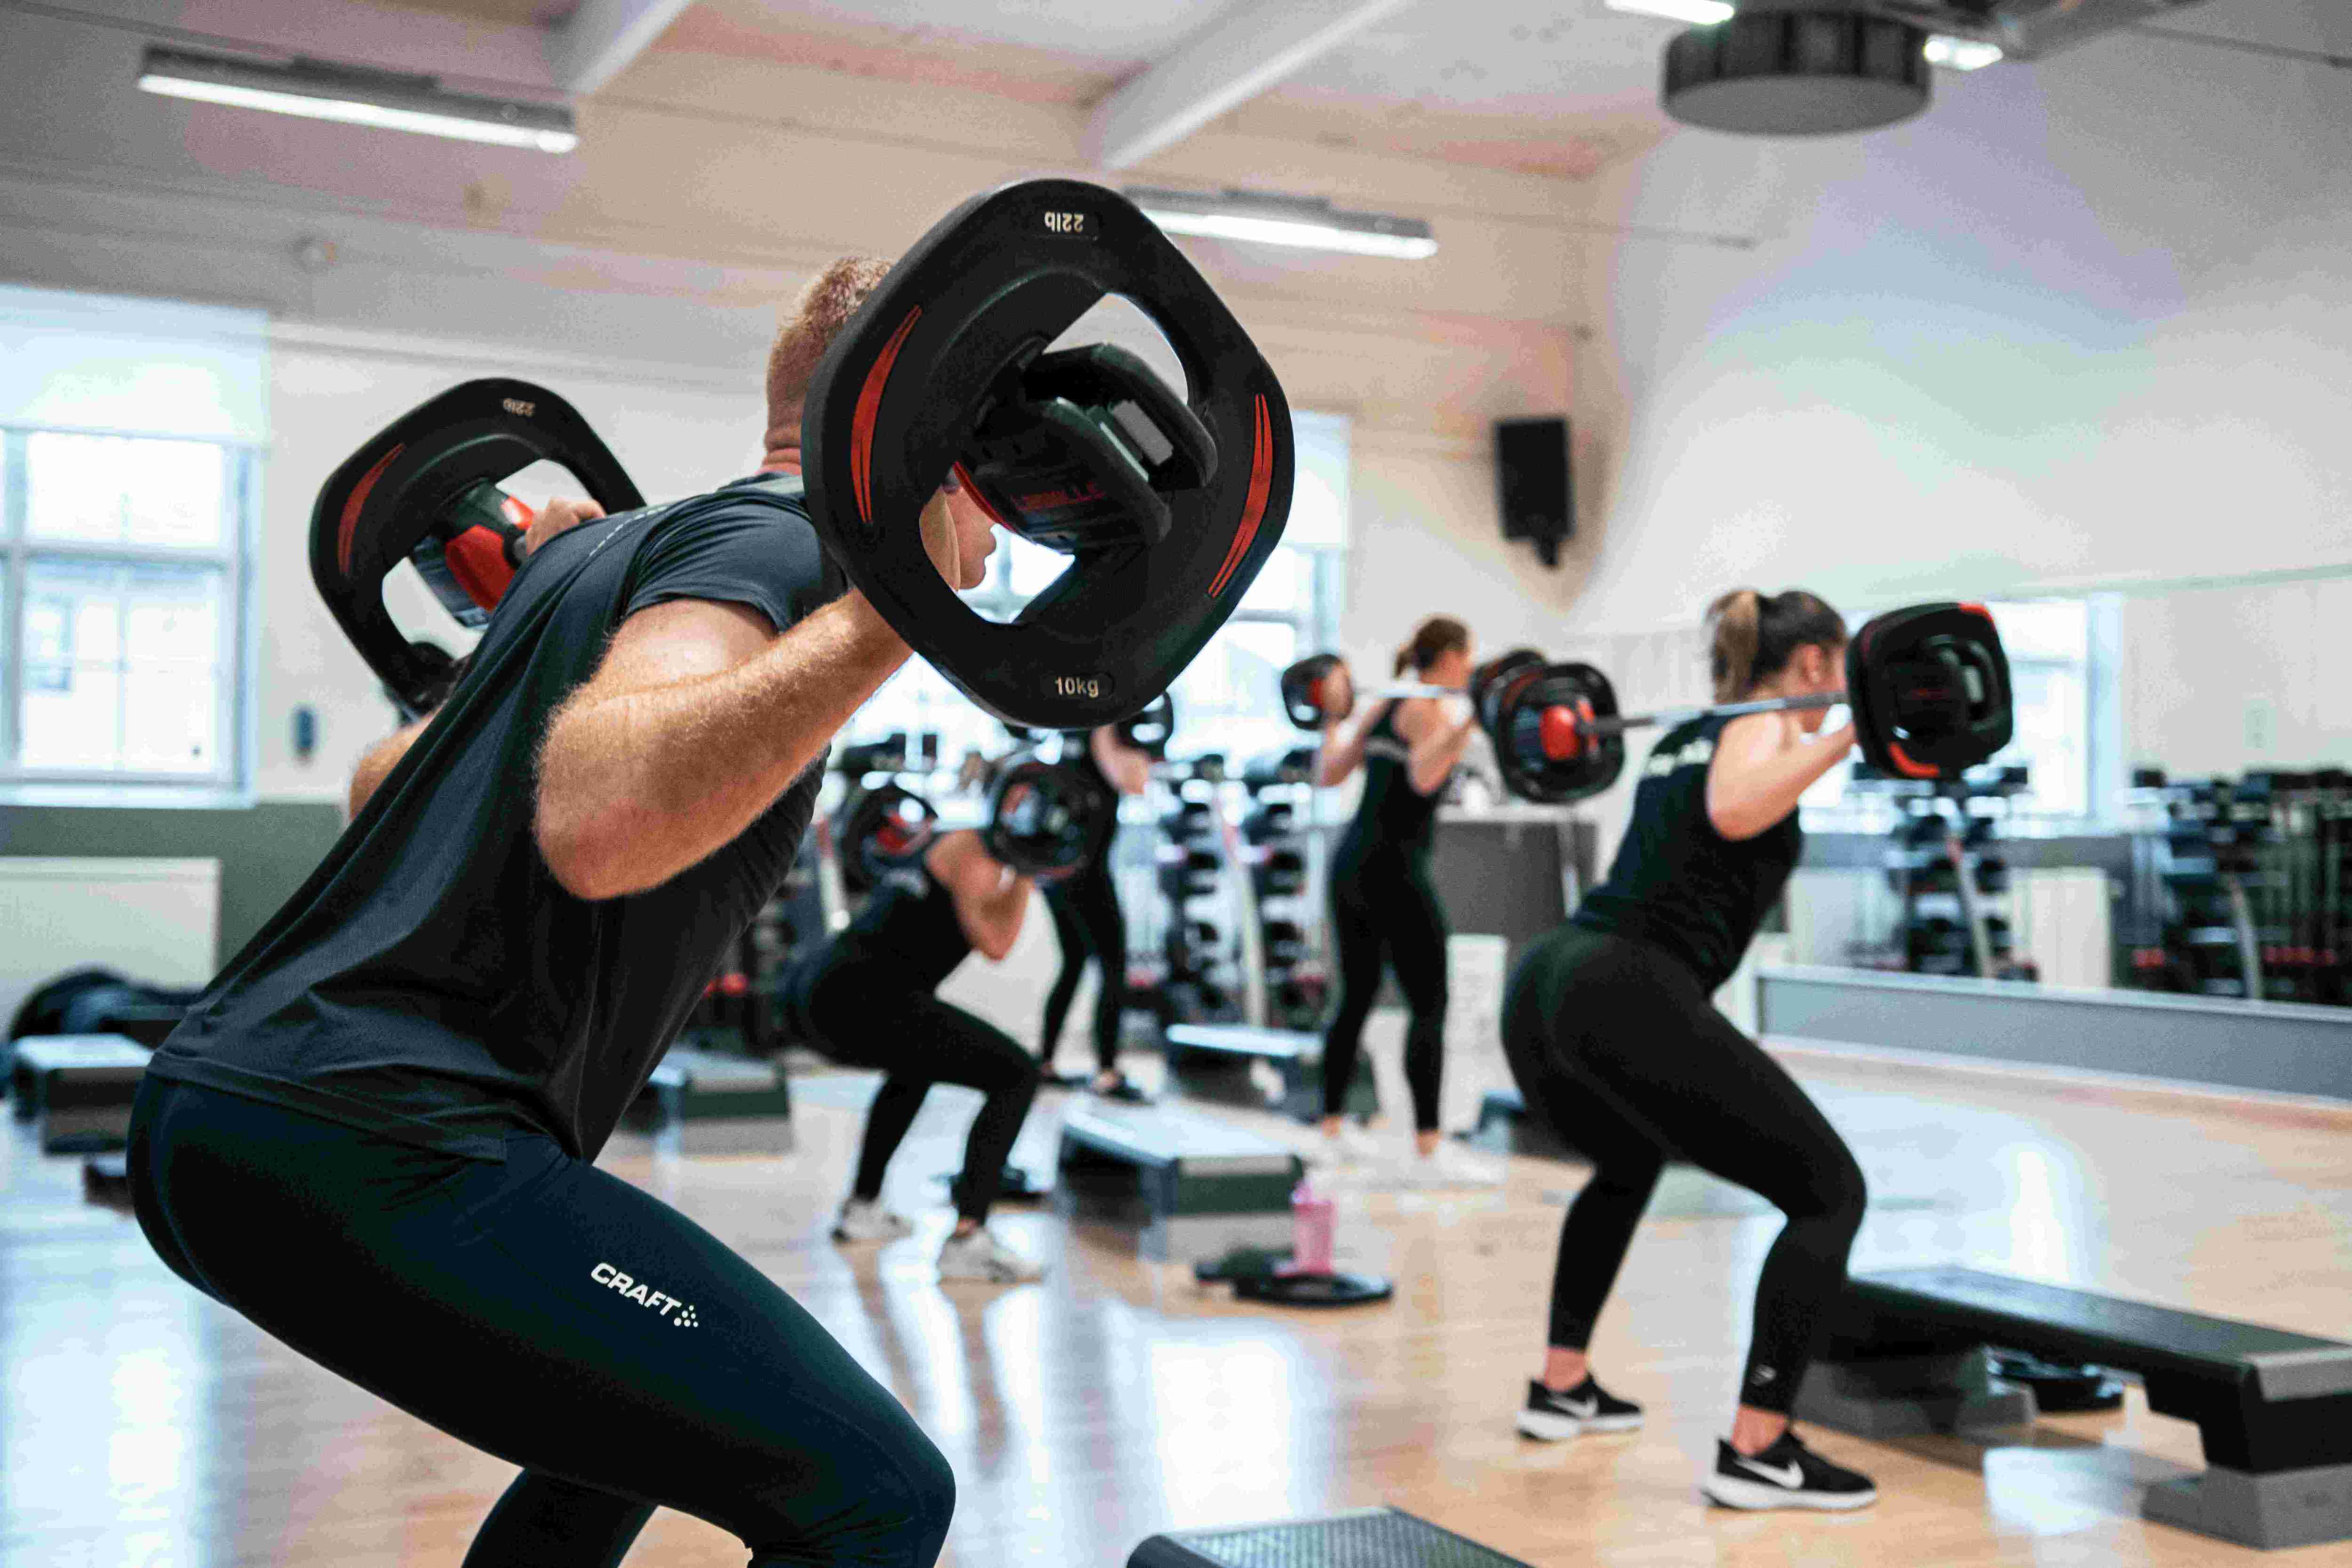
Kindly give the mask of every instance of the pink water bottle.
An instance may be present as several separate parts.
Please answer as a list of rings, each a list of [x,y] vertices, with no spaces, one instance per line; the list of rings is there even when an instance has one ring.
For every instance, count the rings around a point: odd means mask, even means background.
[[[1328,1276],[1333,1272],[1336,1205],[1332,1198],[1315,1192],[1309,1184],[1303,1181],[1296,1187],[1292,1195],[1294,1228],[1291,1261],[1278,1271],[1285,1275],[1308,1275]]]

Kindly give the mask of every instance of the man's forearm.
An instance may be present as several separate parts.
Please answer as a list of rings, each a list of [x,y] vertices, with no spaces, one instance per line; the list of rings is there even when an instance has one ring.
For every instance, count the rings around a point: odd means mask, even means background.
[[[835,732],[909,655],[907,647],[863,598],[854,594],[811,615],[751,658],[722,672],[566,704],[551,723],[541,760],[539,843],[561,880],[582,898],[610,898],[657,886],[730,841],[768,808],[824,751]]]

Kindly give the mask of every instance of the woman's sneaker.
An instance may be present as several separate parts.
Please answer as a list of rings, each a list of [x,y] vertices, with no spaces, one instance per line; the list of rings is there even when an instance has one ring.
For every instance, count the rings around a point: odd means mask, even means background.
[[[846,1243],[882,1242],[899,1239],[913,1234],[914,1226],[908,1219],[885,1208],[879,1200],[853,1198],[845,1202],[831,1232],[835,1240]]]
[[[1003,1245],[984,1226],[962,1236],[950,1235],[939,1254],[938,1271],[941,1280],[976,1280],[1003,1284],[1034,1281],[1043,1277],[1042,1266]]]
[[[1754,1456],[1740,1455],[1728,1441],[1718,1440],[1716,1463],[1702,1483],[1702,1489],[1710,1500],[1724,1506],[1745,1510],[1789,1508],[1836,1510],[1859,1509],[1875,1502],[1877,1495],[1870,1478],[1832,1463],[1804,1447],[1791,1427],[1767,1449]]]
[[[1119,1102],[1140,1105],[1151,1103],[1150,1097],[1127,1079],[1123,1073],[1113,1072],[1108,1075],[1098,1075],[1088,1080],[1087,1087],[1096,1095]]]
[[[1564,1394],[1551,1390],[1538,1380],[1529,1380],[1528,1400],[1517,1415],[1517,1429],[1524,1436],[1544,1441],[1567,1440],[1583,1432],[1604,1433],[1630,1431],[1641,1426],[1644,1415],[1641,1405],[1607,1394],[1590,1374],[1579,1386]]]
[[[1437,1189],[1497,1186],[1506,1179],[1502,1163],[1473,1154],[1450,1140],[1440,1142],[1432,1153],[1413,1160],[1411,1172],[1416,1185]]]

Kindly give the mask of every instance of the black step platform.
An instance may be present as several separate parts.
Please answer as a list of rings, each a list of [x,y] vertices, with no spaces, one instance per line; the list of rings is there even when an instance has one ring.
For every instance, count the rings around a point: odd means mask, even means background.
[[[1163,1053],[1171,1076],[1192,1095],[1255,1105],[1267,1103],[1265,1097],[1253,1089],[1230,1093],[1223,1080],[1234,1077],[1232,1069],[1255,1060],[1268,1064],[1280,1078],[1281,1089],[1274,1107],[1300,1121],[1315,1121],[1322,1116],[1322,1038],[1315,1033],[1238,1025],[1176,1024],[1164,1029]],[[1369,1054],[1361,1052],[1343,1104],[1352,1115],[1371,1116],[1379,1112],[1379,1097]]]
[[[1523,1563],[1393,1508],[1378,1508],[1320,1518],[1164,1533],[1148,1538],[1131,1552],[1127,1568],[1528,1568]]]
[[[2352,1539],[2352,1344],[1966,1268],[1935,1268],[1888,1271],[1853,1278],[1837,1308],[1824,1351],[1800,1394],[1798,1415],[1874,1436],[2017,1424],[2036,1415],[2032,1393],[1990,1378],[1984,1351],[1993,1345],[2064,1362],[2095,1363],[2138,1374],[2153,1411],[2198,1424],[2209,1469],[2202,1475],[2152,1487],[2143,1501],[2146,1517],[2251,1546],[2280,1548]]]
[[[1521,1091],[1514,1088],[1489,1090],[1483,1096],[1476,1126],[1461,1137],[1465,1143],[1493,1153],[1582,1163],[1583,1157],[1542,1120],[1528,1114]]]
[[[1205,1115],[1162,1105],[1138,1107],[1088,1099],[1067,1108],[1061,1131],[1056,1202],[1066,1215],[1092,1199],[1120,1195],[1137,1200],[1139,1255],[1155,1262],[1222,1257],[1237,1246],[1286,1246],[1291,1238],[1290,1195],[1303,1176],[1304,1163],[1294,1152],[1279,1143]],[[1113,1175],[1123,1192],[1109,1194],[1101,1176]]]
[[[86,1152],[121,1149],[126,1142],[132,1102],[152,1052],[116,1034],[22,1037],[14,1042],[11,1075],[17,1120],[39,1122],[39,1143],[43,1153]]]
[[[789,1082],[780,1062],[726,1056],[692,1047],[677,1046],[668,1051],[624,1119],[625,1129],[651,1136],[658,1152],[688,1155],[748,1153],[783,1154],[793,1149]]]

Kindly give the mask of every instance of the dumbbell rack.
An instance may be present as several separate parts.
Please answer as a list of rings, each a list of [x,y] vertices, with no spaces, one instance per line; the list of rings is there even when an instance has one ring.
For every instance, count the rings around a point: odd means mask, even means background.
[[[1171,804],[1160,816],[1160,840],[1154,854],[1157,882],[1167,903],[1168,918],[1159,943],[1163,967],[1160,1012],[1164,1023],[1257,1022],[1247,1016],[1243,956],[1238,950],[1244,925],[1230,908],[1235,896],[1227,846],[1228,828],[1221,795],[1221,767],[1195,765],[1170,771]],[[1222,913],[1223,921],[1205,916]]]
[[[2336,1005],[2352,1004],[2352,780],[2339,768],[2297,773],[2263,771],[2235,779],[2166,782],[2161,773],[2142,770],[2129,800],[2135,810],[2132,889],[2123,941],[2126,983],[2137,988]]]
[[[1886,874],[1899,903],[1892,941],[1882,955],[1882,966],[1917,973],[2022,980],[2036,978],[2032,963],[2017,959],[2013,947],[2013,904],[2008,864],[1994,851],[1999,819],[1969,809],[1971,801],[2011,797],[2027,787],[2023,768],[2003,768],[1973,781],[1902,797],[1905,811],[1885,857]]]
[[[1244,780],[1250,804],[1242,822],[1243,856],[1249,871],[1255,900],[1261,963],[1259,975],[1265,1023],[1276,1028],[1308,1029],[1321,1017],[1328,990],[1328,973],[1315,948],[1314,852],[1312,753],[1301,749],[1246,768]]]

